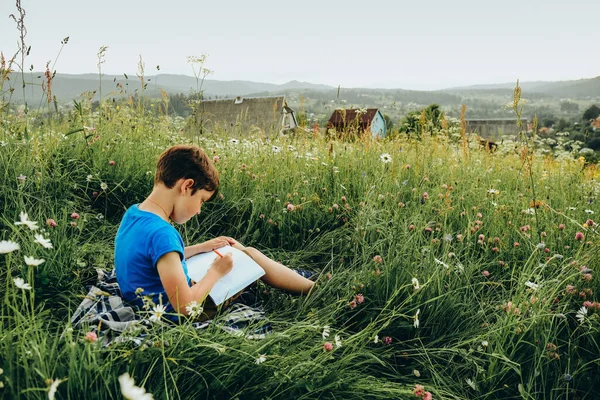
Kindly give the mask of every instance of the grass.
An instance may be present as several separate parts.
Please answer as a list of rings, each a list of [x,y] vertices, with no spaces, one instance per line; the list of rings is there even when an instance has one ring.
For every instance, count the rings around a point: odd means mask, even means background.
[[[0,395],[4,398],[46,398],[52,381],[60,379],[55,398],[121,398],[118,376],[126,372],[156,398],[414,398],[413,389],[419,383],[437,399],[575,399],[596,399],[599,394],[600,351],[598,310],[591,306],[582,322],[575,317],[585,301],[595,302],[599,288],[596,225],[585,222],[597,213],[598,170],[577,157],[558,159],[531,151],[522,159],[522,143],[494,154],[426,131],[419,140],[400,137],[392,140],[343,142],[302,135],[275,138],[237,137],[238,144],[221,135],[204,135],[191,139],[179,133],[182,121],[125,104],[105,105],[95,113],[84,106],[67,114],[27,119],[10,111],[3,116],[0,149],[0,239],[18,242],[20,250],[0,255],[0,286],[3,294],[0,309]],[[204,205],[202,215],[178,228],[187,245],[224,234],[255,247],[292,268],[306,268],[320,273],[317,290],[310,297],[296,297],[271,289],[261,295],[275,333],[258,341],[232,335],[215,326],[198,331],[186,325],[169,329],[158,325],[149,331],[143,347],[126,342],[107,347],[84,340],[87,329],[72,330],[70,317],[96,277],[95,268],[112,269],[114,237],[123,212],[151,191],[156,158],[170,144],[196,142],[212,156],[218,156],[223,198]],[[33,230],[13,224],[24,211],[54,247],[47,250],[34,241]],[[339,334],[342,345],[327,353],[322,346]],[[37,267],[26,266],[24,255],[46,260]],[[23,291],[14,285],[17,276],[34,288]],[[362,294],[365,302],[350,307],[357,294]],[[391,155],[390,163],[381,162],[383,153]],[[57,227],[46,226],[47,219],[55,219]],[[296,206],[293,212],[285,210],[288,202]],[[574,239],[577,232],[584,233],[584,240]],[[328,325],[330,337],[321,336]],[[582,265],[593,271],[583,275]],[[265,354],[265,362],[254,362]]]

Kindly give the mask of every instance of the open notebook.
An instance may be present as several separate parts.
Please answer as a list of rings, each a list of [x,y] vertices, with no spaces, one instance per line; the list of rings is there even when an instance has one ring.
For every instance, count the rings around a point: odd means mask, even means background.
[[[242,251],[230,246],[226,246],[215,249],[223,255],[231,251],[233,259],[233,267],[231,271],[216,282],[209,295],[216,305],[220,305],[228,299],[264,275],[265,272],[252,258]],[[197,282],[203,278],[214,261],[218,256],[215,252],[211,251],[193,256],[186,260],[188,270],[188,274],[191,279]]]

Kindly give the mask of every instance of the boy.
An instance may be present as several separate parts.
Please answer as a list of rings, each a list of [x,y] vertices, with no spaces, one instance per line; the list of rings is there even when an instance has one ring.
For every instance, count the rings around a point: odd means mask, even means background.
[[[206,319],[217,309],[207,296],[216,282],[230,271],[233,265],[231,252],[215,260],[206,275],[198,282],[192,282],[187,275],[186,259],[198,253],[209,252],[215,248],[230,245],[244,251],[266,271],[261,279],[271,286],[299,294],[308,293],[315,283],[283,265],[272,260],[254,248],[243,246],[232,238],[223,236],[201,243],[186,247],[179,233],[168,221],[183,224],[200,212],[203,203],[214,198],[219,186],[218,173],[205,152],[197,146],[178,145],[165,150],[159,157],[153,190],[143,202],[132,206],[124,214],[115,239],[115,266],[117,278],[124,300],[143,306],[142,296],[151,296],[154,304],[167,306],[165,312],[189,315],[185,307],[194,301],[201,305],[206,300],[205,310],[213,310],[202,316]]]

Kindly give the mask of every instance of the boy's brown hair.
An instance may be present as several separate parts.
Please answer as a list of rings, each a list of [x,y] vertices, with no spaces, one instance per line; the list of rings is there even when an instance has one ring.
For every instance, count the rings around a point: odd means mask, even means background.
[[[171,189],[179,179],[193,179],[192,194],[199,190],[204,189],[210,191],[214,191],[211,200],[216,196],[219,185],[219,181],[218,172],[213,165],[205,151],[199,147],[194,145],[175,145],[165,150],[159,157],[154,183],[156,184],[161,183]]]

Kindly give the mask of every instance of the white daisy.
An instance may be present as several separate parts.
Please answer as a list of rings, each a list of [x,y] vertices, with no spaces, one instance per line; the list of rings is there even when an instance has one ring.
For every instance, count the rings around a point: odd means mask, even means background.
[[[166,307],[164,305],[160,304],[161,305],[155,305],[153,308],[152,314],[149,319],[151,321],[155,322],[159,321],[166,311]]]
[[[48,249],[53,248],[52,244],[50,240],[45,238],[40,234],[37,234],[33,237],[35,237],[35,240],[34,241],[38,243],[43,246],[43,247]]]
[[[87,182],[91,182],[93,178],[93,175],[89,174],[88,176],[87,174],[86,180]]]
[[[590,209],[586,209],[585,212],[589,214],[593,214],[595,213],[594,211]]]
[[[272,146],[272,151],[275,153],[279,153],[281,150],[282,149],[278,146]]]
[[[539,285],[530,281],[528,281],[524,284],[528,287],[534,290],[537,290],[539,287]]]
[[[381,162],[386,163],[388,163],[392,161],[392,159],[391,155],[387,153],[384,153],[380,155]]]
[[[576,314],[576,317],[580,323],[582,323],[584,322],[587,315],[588,309],[584,306],[582,306],[578,311]]]
[[[229,143],[235,145],[237,145],[239,142],[240,141],[234,138],[233,138],[229,140]]]
[[[192,319],[198,317],[202,314],[203,310],[203,307],[195,301],[191,301],[186,307],[186,310],[188,314],[188,316],[192,318]]]
[[[261,364],[266,361],[266,355],[262,354],[255,360],[255,364]]]
[[[37,222],[28,220],[28,214],[24,212],[20,212],[20,221],[14,222],[15,225],[26,225],[30,230],[34,230],[38,229]]]
[[[103,191],[106,191],[108,189],[108,185],[104,182],[101,182],[100,187]]]
[[[44,262],[46,261],[43,259],[37,259],[33,257],[25,256],[24,255],[25,262],[27,265],[32,266],[38,266]]]
[[[335,335],[334,339],[336,347],[338,348],[342,347],[342,344],[341,339],[339,335]]]
[[[419,328],[419,318],[418,318],[420,311],[420,309],[418,309],[414,317],[414,325],[413,323],[414,328]]]
[[[329,337],[330,333],[330,327],[328,326],[324,326],[322,336],[323,339],[327,339]]]
[[[497,195],[501,192],[500,191],[492,188],[487,191],[488,194]]]
[[[414,289],[415,290],[419,290],[420,288],[419,282],[417,278],[412,278],[412,285]]]
[[[23,278],[13,278],[13,281],[16,287],[23,290],[30,290],[33,288],[27,282],[26,284]]]
[[[53,380],[52,383],[49,388],[48,393],[48,399],[50,400],[54,400],[57,389],[60,383],[61,383],[67,379],[60,380],[62,379],[55,379],[57,380]]]
[[[0,254],[4,254],[12,252],[20,249],[20,247],[18,243],[8,240],[10,241],[2,240],[4,241],[0,241]]]
[[[140,387],[135,386],[134,380],[130,377],[128,373],[126,373],[118,377],[120,385],[121,392],[127,400],[153,400],[153,395],[149,393],[146,393],[145,389]]]

